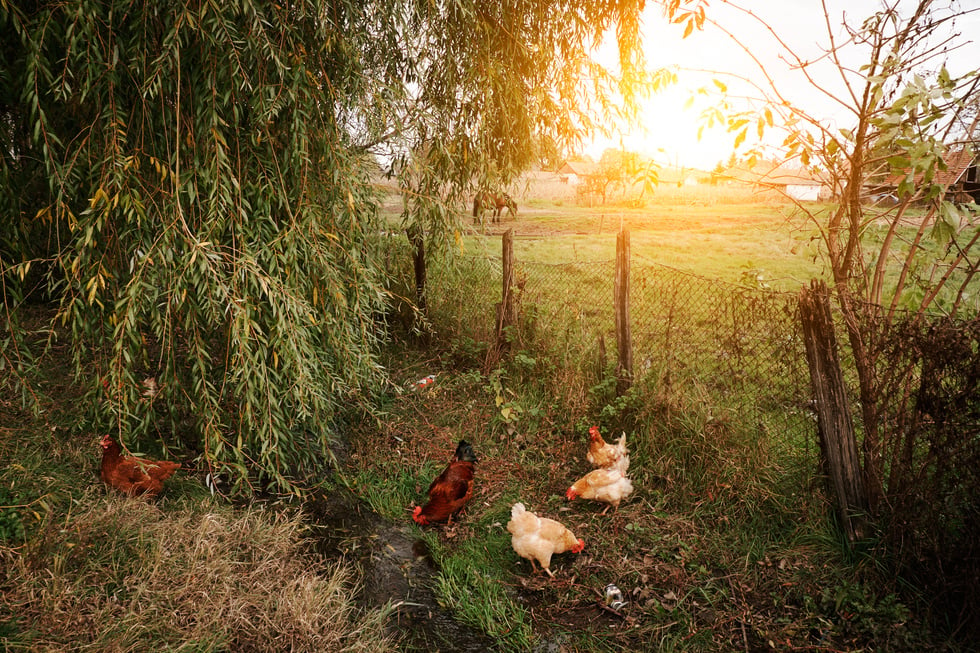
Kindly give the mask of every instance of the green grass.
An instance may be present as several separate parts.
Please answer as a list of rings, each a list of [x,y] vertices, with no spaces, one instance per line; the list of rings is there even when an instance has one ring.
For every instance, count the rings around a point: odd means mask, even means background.
[[[650,262],[673,267],[710,278],[736,282],[761,276],[765,282],[778,289],[794,290],[823,272],[811,240],[812,230],[794,227],[785,206],[766,204],[742,204],[722,207],[714,206],[623,208],[595,209],[557,207],[553,210],[524,212],[516,222],[505,222],[486,235],[473,230],[464,240],[465,253],[500,255],[499,233],[508,227],[515,230],[515,256],[517,260],[553,264],[559,263],[609,261],[615,257],[616,235],[621,226],[629,230],[633,257],[636,262]]]
[[[358,611],[350,599],[359,581],[353,569],[345,564],[317,559],[307,551],[307,532],[301,514],[293,509],[236,508],[210,494],[187,466],[170,480],[158,502],[127,498],[106,487],[98,480],[98,434],[86,432],[80,420],[81,406],[71,379],[61,374],[65,361],[55,357],[40,360],[41,377],[32,378],[39,410],[36,416],[0,399],[0,648],[6,651],[131,650],[212,651],[247,650],[254,651],[309,650],[356,651],[392,650],[397,644],[385,630],[386,611]]]
[[[530,649],[534,640],[530,618],[526,610],[514,601],[513,594],[507,589],[510,579],[509,565],[486,564],[490,561],[501,561],[515,556],[510,546],[510,535],[498,526],[490,529],[483,536],[466,540],[450,552],[437,550],[436,557],[441,567],[436,580],[439,596],[462,622],[476,627],[490,635],[507,650],[523,651]]]
[[[425,500],[424,492],[428,485],[443,469],[434,462],[429,462],[416,469],[405,465],[387,461],[376,467],[358,470],[343,480],[346,486],[368,504],[373,511],[385,518],[396,522],[405,520],[408,514],[407,510],[409,506],[422,505]],[[422,483],[422,492],[418,489]]]

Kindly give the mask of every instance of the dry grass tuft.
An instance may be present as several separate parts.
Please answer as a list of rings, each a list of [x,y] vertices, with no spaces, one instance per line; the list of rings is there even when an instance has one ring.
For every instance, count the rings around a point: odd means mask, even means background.
[[[155,505],[138,500],[100,497],[91,492],[80,501],[84,508],[60,527],[54,526],[20,550],[3,550],[5,572],[1,577],[5,593],[0,609],[0,622],[7,621],[6,650],[56,651],[71,650],[127,651],[145,650],[324,651],[390,651],[395,645],[384,635],[384,612],[356,613],[350,599],[354,592],[351,572],[344,564],[325,564],[304,551],[302,518],[252,509],[236,512],[215,512],[210,505],[175,509],[165,514]]]

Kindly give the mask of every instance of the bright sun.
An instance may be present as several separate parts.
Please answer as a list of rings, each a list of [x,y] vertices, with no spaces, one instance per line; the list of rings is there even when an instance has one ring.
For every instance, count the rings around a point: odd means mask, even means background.
[[[811,97],[800,97],[794,87],[801,75],[792,72],[784,50],[769,28],[777,34],[789,34],[797,53],[815,57],[820,53],[817,43],[821,36],[814,28],[823,14],[819,4],[801,0],[756,0],[752,12],[745,12],[724,3],[712,4],[703,32],[696,30],[687,38],[683,38],[683,29],[667,21],[662,14],[662,5],[653,2],[644,15],[642,33],[644,54],[649,69],[665,68],[676,72],[677,83],[644,99],[640,125],[610,139],[598,139],[587,152],[599,156],[608,147],[621,148],[649,155],[662,164],[709,169],[728,160],[734,152],[735,135],[716,122],[711,127],[703,117],[721,102],[721,90],[713,81],[718,80],[727,88],[729,100],[737,104],[736,110],[746,110],[759,105],[760,91],[772,79],[796,101],[802,101],[819,113],[823,111]],[[598,62],[616,69],[617,51],[613,43],[605,43],[596,53]],[[743,148],[754,145],[752,133]],[[831,4],[838,4],[847,0],[827,0]]]
[[[623,149],[649,156],[662,165],[684,166],[708,170],[720,162],[727,162],[733,151],[733,138],[721,125],[707,126],[702,115],[717,99],[716,95],[697,92],[703,87],[711,88],[714,75],[710,71],[720,49],[705,47],[706,34],[696,33],[684,40],[678,26],[668,24],[655,10],[645,18],[643,34],[645,55],[649,69],[666,68],[676,73],[676,82],[644,98],[641,103],[639,126],[620,127],[620,132],[610,137],[598,137],[587,149],[587,153],[597,160],[607,148]],[[615,70],[618,53],[615,43],[607,42],[596,52],[597,61]]]
[[[670,24],[663,15],[662,3],[647,3],[641,32],[647,67],[675,70],[677,83],[645,99],[639,127],[625,129],[611,138],[597,139],[586,151],[597,159],[606,148],[617,148],[649,155],[660,164],[710,169],[732,156],[735,136],[720,125],[708,128],[702,115],[721,100],[713,80],[721,80],[736,111],[759,109],[763,94],[773,98],[772,89],[778,89],[779,105],[786,101],[803,109],[830,129],[850,128],[854,114],[847,109],[848,94],[842,85],[840,72],[825,55],[831,31],[837,44],[848,41],[844,17],[852,24],[875,9],[850,0],[751,0],[751,11],[727,2],[711,3],[703,31],[696,30],[686,39],[682,25]],[[968,13],[954,27],[965,36],[951,34],[946,65],[953,74],[962,74],[973,68],[980,54],[980,40],[973,37],[980,25],[980,12]],[[778,150],[782,140],[778,128],[766,130],[761,144],[752,129],[738,154],[757,144],[770,151]],[[837,53],[846,69],[858,71],[867,54],[858,46]],[[618,57],[614,42],[603,43],[596,53],[597,61],[614,70]],[[805,74],[797,64],[799,60],[808,62]],[[710,92],[697,93],[703,87]]]
[[[662,165],[682,166],[710,170],[718,163],[727,161],[733,151],[733,137],[721,126],[708,127],[701,114],[711,105],[707,97],[697,95],[697,89],[677,84],[657,93],[643,101],[638,125],[613,137],[596,139],[588,150],[590,155],[598,159],[606,148],[613,148],[636,152],[652,158]]]

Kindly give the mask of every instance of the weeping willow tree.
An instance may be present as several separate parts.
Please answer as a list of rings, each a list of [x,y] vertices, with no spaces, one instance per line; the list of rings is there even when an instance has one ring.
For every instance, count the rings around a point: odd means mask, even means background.
[[[27,306],[40,300],[56,307],[55,323],[71,340],[77,382],[86,386],[91,429],[116,431],[125,443],[148,437],[198,452],[200,464],[241,492],[260,484],[291,489],[297,471],[314,467],[326,454],[332,420],[342,406],[365,397],[383,375],[375,356],[384,333],[373,322],[387,300],[378,263],[378,199],[371,181],[381,163],[412,192],[404,220],[435,242],[447,242],[457,219],[452,207],[477,183],[507,178],[599,126],[596,115],[614,93],[627,99],[638,82],[637,36],[639,3],[553,1],[531,2],[360,2],[191,2],[172,5],[117,0],[106,2],[0,2],[0,254],[2,262],[4,377],[8,381],[30,367],[23,320]],[[624,75],[616,78],[592,63],[589,52],[613,28],[620,41]]]

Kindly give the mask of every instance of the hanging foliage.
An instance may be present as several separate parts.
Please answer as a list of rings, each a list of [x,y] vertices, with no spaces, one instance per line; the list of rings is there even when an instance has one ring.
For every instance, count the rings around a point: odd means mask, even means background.
[[[419,190],[405,216],[436,243],[450,240],[457,217],[452,207],[479,178],[507,177],[597,125],[594,110],[616,85],[591,62],[589,51],[614,24],[632,67],[639,3],[511,2],[492,7],[481,2],[334,2],[200,1],[174,5],[115,1],[77,2],[0,2],[0,243],[5,352],[25,351],[18,336],[19,309],[28,301],[51,301],[71,338],[79,381],[87,385],[92,429],[114,430],[125,443],[149,436],[197,452],[201,465],[239,491],[262,486],[293,488],[292,475],[325,459],[331,421],[341,406],[362,399],[382,375],[374,356],[382,334],[373,323],[387,300],[379,270],[378,201],[372,181],[383,165]]]
[[[4,15],[4,43],[11,44],[4,67],[22,96],[5,98],[15,155],[5,161],[7,210],[17,218],[5,232],[5,257],[45,271],[45,292],[58,302],[58,319],[71,328],[78,372],[93,383],[89,398],[95,425],[118,430],[126,440],[151,435],[198,450],[205,465],[242,487],[252,477],[287,487],[286,471],[317,460],[325,452],[330,419],[340,404],[361,391],[377,371],[370,317],[384,302],[366,239],[376,214],[365,157],[347,144],[334,110],[356,93],[356,63],[314,4],[203,4],[170,10],[140,3],[55,3]],[[25,183],[31,193],[19,198],[16,180],[27,176],[47,183]]]

